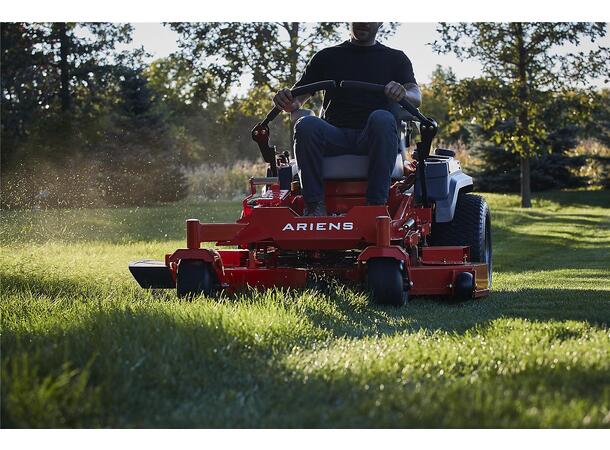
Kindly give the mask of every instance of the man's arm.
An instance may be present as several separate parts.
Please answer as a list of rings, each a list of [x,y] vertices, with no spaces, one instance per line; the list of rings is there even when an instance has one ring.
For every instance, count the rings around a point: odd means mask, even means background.
[[[421,91],[419,87],[416,83],[404,83],[405,92],[405,97],[411,104],[417,108],[421,107],[422,99]]]
[[[386,87],[386,95],[395,101],[399,101],[405,99],[410,103],[417,108],[421,106],[422,98],[420,89],[416,81],[411,61],[403,52],[399,52],[396,61],[396,66],[393,78],[399,82],[390,82]]]

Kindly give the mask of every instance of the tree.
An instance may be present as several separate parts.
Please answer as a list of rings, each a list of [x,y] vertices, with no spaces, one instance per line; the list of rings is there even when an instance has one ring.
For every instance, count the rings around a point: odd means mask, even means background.
[[[18,146],[42,124],[47,125],[58,136],[70,136],[75,129],[79,129],[78,121],[82,116],[95,114],[103,103],[111,102],[112,90],[111,86],[118,69],[126,65],[131,66],[138,65],[142,51],[128,52],[114,51],[117,43],[125,43],[131,40],[131,26],[126,24],[92,23],[2,23],[2,100],[2,130],[3,142],[2,161],[4,170],[6,163],[12,163]]]
[[[185,180],[180,170],[183,141],[170,126],[165,107],[152,90],[142,69],[142,50],[119,51],[116,45],[130,41],[131,26],[123,24],[97,23],[2,23],[2,207],[61,206],[95,206],[129,204],[146,204],[175,200],[185,195]]]
[[[475,179],[477,188],[485,192],[519,192],[520,179],[519,154],[506,152],[503,147],[496,144],[490,138],[490,131],[475,125],[469,125],[472,138],[468,148],[471,158],[468,169]],[[547,143],[548,150],[539,155],[533,156],[530,161],[532,180],[531,186],[533,191],[539,191],[549,189],[573,188],[585,185],[586,180],[576,173],[586,162],[586,158],[581,155],[571,155],[566,151],[573,148],[575,144],[574,130],[568,127],[549,134]]]
[[[450,67],[445,69],[438,64],[432,74],[430,83],[421,86],[422,96],[422,108],[426,115],[435,119],[439,124],[439,131],[437,136],[442,142],[450,144],[460,140],[465,142],[468,137],[468,133],[458,112],[460,106],[455,104],[455,100],[452,91],[454,87],[458,82],[455,74]]]
[[[23,140],[28,133],[29,127],[44,110],[41,104],[48,104],[53,83],[47,72],[53,61],[48,52],[44,51],[40,45],[45,36],[38,27],[24,23],[0,23],[2,48],[0,61],[2,86],[1,104],[2,164],[3,171],[10,160],[19,141]]]
[[[591,79],[602,74],[606,76],[609,49],[601,46],[596,50],[571,52],[563,56],[554,50],[566,44],[578,45],[584,39],[595,40],[606,35],[606,23],[524,23],[513,22],[509,23],[467,23],[451,24],[441,23],[438,28],[441,38],[432,45],[438,53],[454,52],[460,59],[475,58],[481,62],[486,79],[473,81],[471,88],[478,94],[470,96],[471,103],[463,103],[464,114],[484,127],[494,130],[493,141],[520,156],[521,200],[522,207],[531,208],[530,158],[541,151],[540,142],[545,140],[550,130],[544,120],[544,113],[553,97],[547,92],[560,92],[567,89],[582,86],[589,88]],[[510,118],[515,118],[512,126],[500,126]]]
[[[591,117],[586,126],[582,132],[580,137],[585,138],[591,138],[596,140],[607,147],[610,147],[610,89],[606,88],[594,93],[587,100],[587,105],[591,107]]]
[[[584,185],[585,180],[574,173],[586,162],[584,158],[569,151],[575,148],[589,127],[594,113],[599,105],[593,100],[598,97],[596,93],[581,89],[561,92],[546,91],[537,93],[537,103],[547,105],[539,120],[545,124],[547,132],[543,135],[535,136],[534,145],[540,151],[530,156],[531,187],[532,191],[559,188],[575,187]],[[455,83],[450,90],[452,109],[451,113],[467,121],[465,125],[469,135],[468,152],[472,157],[470,161],[469,169],[475,177],[478,187],[486,191],[497,192],[520,192],[520,154],[513,152],[507,152],[499,136],[503,134],[514,133],[517,126],[517,118],[508,114],[495,120],[493,124],[481,125],[481,121],[470,122],[473,108],[482,116],[494,113],[493,93],[502,88],[487,78],[482,77],[462,80]],[[500,91],[495,96],[501,98],[504,92]]]
[[[164,106],[167,114],[166,120],[172,127],[174,132],[182,141],[182,150],[181,159],[184,164],[208,162],[224,164],[231,163],[238,159],[255,160],[259,155],[257,147],[251,141],[250,130],[257,119],[250,108],[242,107],[244,103],[252,105],[256,102],[250,97],[229,101],[226,96],[217,93],[209,81],[197,82],[192,65],[178,55],[173,55],[169,57],[154,61],[145,71],[149,86],[159,103]],[[273,135],[276,142],[277,135]]]
[[[306,23],[296,22],[222,22],[218,23],[172,23],[171,27],[180,34],[179,46],[181,55],[192,63],[197,69],[197,77],[204,78],[211,73],[225,91],[239,83],[244,74],[252,75],[252,81],[255,87],[262,87],[272,90],[285,86],[290,86],[296,82],[299,74],[312,55],[324,45],[330,45],[339,41],[347,28],[346,23],[332,22]],[[393,33],[397,27],[397,23],[389,23],[380,29],[380,38],[382,39]]]

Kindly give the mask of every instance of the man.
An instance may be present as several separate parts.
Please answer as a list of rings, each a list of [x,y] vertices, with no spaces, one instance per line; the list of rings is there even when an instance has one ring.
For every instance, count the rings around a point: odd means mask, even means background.
[[[363,91],[336,88],[325,92],[322,117],[309,116],[300,118],[295,124],[294,143],[295,152],[301,171],[306,216],[326,216],[322,174],[322,157],[349,154],[369,155],[367,201],[369,205],[385,204],[388,194],[391,175],[398,152],[399,135],[396,118],[389,112],[390,104],[389,100],[398,101],[405,98],[417,107],[421,104],[421,93],[415,79],[411,62],[403,52],[385,46],[376,41],[376,35],[382,23],[373,22],[365,23],[350,23],[351,38],[341,44],[321,50],[312,57],[295,87],[323,80],[355,80],[385,85],[385,96]],[[273,97],[274,104],[288,113],[297,110],[308,100],[309,95],[293,98],[289,89],[282,89]]]

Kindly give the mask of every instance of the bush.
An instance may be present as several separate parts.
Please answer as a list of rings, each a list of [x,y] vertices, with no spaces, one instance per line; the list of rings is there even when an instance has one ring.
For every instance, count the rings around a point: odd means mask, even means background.
[[[586,157],[571,153],[567,150],[575,147],[577,143],[575,136],[576,130],[571,127],[564,127],[550,134],[545,140],[540,142],[541,154],[530,156],[531,191],[540,191],[552,189],[572,188],[586,186],[587,180],[578,172],[586,163]],[[471,166],[471,174],[475,179],[475,185],[478,190],[490,192],[520,192],[520,155],[506,151],[503,147],[492,143],[488,131],[476,126],[470,126],[473,138],[469,150],[472,157]]]

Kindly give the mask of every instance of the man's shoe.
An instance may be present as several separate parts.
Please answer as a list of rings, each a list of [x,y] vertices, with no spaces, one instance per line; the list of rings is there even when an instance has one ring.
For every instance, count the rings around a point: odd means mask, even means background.
[[[304,216],[326,216],[327,214],[325,204],[322,200],[321,202],[313,202],[306,204],[304,214]]]

